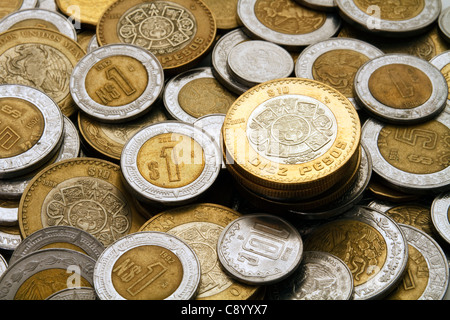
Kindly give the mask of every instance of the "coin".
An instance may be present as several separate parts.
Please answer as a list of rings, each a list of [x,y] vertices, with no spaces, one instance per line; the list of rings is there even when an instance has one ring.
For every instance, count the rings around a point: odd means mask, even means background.
[[[214,76],[210,67],[199,67],[183,72],[171,78],[167,83],[164,90],[163,97],[164,104],[167,111],[173,119],[189,123],[193,123],[199,118],[206,115],[216,113],[226,113],[238,96],[230,92],[217,81]]]
[[[95,35],[94,35],[89,42],[87,46],[87,48],[86,52],[89,53],[99,48],[100,47],[97,40],[97,36]]]
[[[166,205],[179,205],[194,201],[212,185],[218,176],[222,162],[219,149],[208,134],[192,124],[176,121],[166,121],[148,126],[138,132],[127,142],[122,151],[121,164],[125,181],[135,197],[145,202],[154,202]]]
[[[245,215],[234,220],[229,223],[220,234],[217,246],[217,252],[220,263],[226,272],[231,276],[245,283],[253,285],[266,285],[275,283],[289,277],[301,263],[303,256],[303,241],[298,231],[287,221],[277,216],[268,214],[254,214],[250,215]]]
[[[368,61],[358,69],[355,78],[355,96],[360,105],[373,116],[378,118],[385,122],[394,123],[411,124],[423,122],[435,117],[446,107],[448,92],[448,85],[442,73],[429,62],[411,55],[399,54],[387,54]]]
[[[438,21],[438,25],[442,35],[445,39],[446,41],[450,42],[450,8],[447,8],[441,12]]]
[[[75,288],[69,288],[58,291],[46,298],[46,300],[68,300],[72,301],[81,300],[97,300],[97,295],[96,297],[95,289],[88,287],[82,287],[78,288],[74,287]]]
[[[447,290],[449,281],[449,266],[445,255],[442,249],[434,239],[424,232],[412,226],[409,225],[399,224],[407,240],[409,250],[407,270],[401,284],[391,293],[384,299],[389,300],[442,300]]]
[[[374,171],[390,186],[403,192],[415,194],[429,192],[442,192],[449,188],[448,180],[450,168],[448,158],[450,148],[446,140],[450,133],[449,129],[450,113],[442,112],[438,117],[421,124],[407,126],[403,125],[389,125],[373,119],[366,120],[362,128],[362,140],[367,147],[372,157]]]
[[[218,29],[223,30],[230,30],[239,27],[239,22],[237,14],[237,6],[238,0],[229,0],[225,1],[221,0],[204,0],[204,3],[209,7],[213,14],[215,18]]]
[[[446,243],[450,244],[450,218],[449,220],[450,214],[450,196],[449,192],[445,192],[440,194],[434,198],[431,208],[431,217],[432,223],[440,238],[446,242]]]
[[[20,85],[5,84],[0,86],[0,112],[2,115],[2,122],[0,128],[0,179],[6,179],[15,177],[29,173],[47,161],[58,151],[63,139],[64,123],[63,116],[58,106],[51,98],[41,91],[31,87]]]
[[[14,226],[18,224],[18,214],[19,200],[0,200],[0,225],[3,226]]]
[[[346,96],[353,104],[358,111],[361,107],[356,102],[354,96],[354,78],[359,68],[366,62],[374,58],[384,54],[380,49],[366,42],[356,39],[340,37],[324,40],[309,46],[302,51],[295,62],[295,76],[301,78],[306,78],[320,81],[336,89]]]
[[[120,0],[113,3],[103,14],[97,26],[97,38],[100,45],[122,42],[142,46],[154,54],[160,61],[165,71],[169,73],[173,73],[188,69],[202,58],[209,51],[216,36],[216,22],[210,10],[201,0],[183,0],[161,1]]]
[[[77,109],[70,93],[69,80],[74,67],[77,63],[85,54],[84,50],[80,47],[78,43],[56,31],[39,28],[21,28],[3,32],[0,36],[0,83],[5,84],[25,84],[40,90],[50,96],[59,106],[64,115],[70,117]]]
[[[19,230],[18,226],[14,226],[0,226],[0,249],[6,250],[11,252],[15,251],[20,244],[22,240]],[[11,264],[12,263],[9,259],[9,263]]]
[[[122,181],[122,172],[119,166],[101,159],[89,158],[80,158],[65,160],[47,167],[36,175],[26,188],[20,202],[19,209],[19,221],[20,231],[23,238],[45,227],[66,225],[79,228],[92,234],[106,247],[119,238],[129,233],[137,231],[146,220],[136,211],[131,197]]]
[[[394,4],[389,2],[377,2],[375,5],[370,2],[359,0],[336,0],[337,5],[341,16],[345,21],[367,32],[379,34],[384,36],[401,37],[405,37],[419,34],[427,30],[438,19],[441,9],[441,4],[439,0],[423,0],[410,3],[406,2],[398,3]]]
[[[194,125],[200,128],[206,132],[212,137],[214,142],[221,151],[222,149],[221,136],[224,120],[226,115],[222,113],[213,113],[201,117],[194,121]],[[226,169],[226,165],[224,159],[222,162],[222,169]]]
[[[449,103],[450,97],[450,51],[447,51],[440,54],[439,54],[430,60],[430,63],[440,70],[446,80],[449,90],[447,100],[447,104]]]
[[[99,240],[89,233],[79,228],[65,225],[60,225],[58,226],[51,226],[38,230],[24,238],[16,247],[10,258],[9,263],[12,264],[16,261],[31,253],[42,249],[55,248],[64,248],[74,250],[90,256],[96,261],[105,248]]]
[[[53,30],[61,33],[75,41],[77,41],[77,33],[73,24],[64,16],[57,12],[43,9],[34,8],[32,9],[21,10],[10,14],[1,19],[0,24],[0,33],[11,29],[20,28],[29,28],[38,27]]]
[[[123,237],[115,242],[103,252],[97,261],[94,271],[94,286],[98,297],[102,300],[189,300],[195,297],[200,281],[200,263],[194,250],[179,238],[167,233],[152,231],[141,231]]]
[[[396,203],[405,203],[409,201],[414,201],[419,199],[420,195],[416,194],[406,193],[391,187],[386,184],[384,180],[375,173],[374,173],[369,184],[368,189],[373,197],[380,200],[389,201]]]
[[[273,300],[351,300],[354,286],[352,273],[347,265],[339,258],[327,252],[313,251],[305,251],[303,257],[302,262],[293,275],[286,279],[269,287],[266,294],[267,299]]]
[[[77,41],[81,47],[85,52],[88,52],[88,46],[90,41],[95,35],[95,30],[85,29],[81,30],[77,33]]]
[[[4,257],[1,254],[0,257],[0,278],[2,274],[3,276],[3,274],[8,268],[8,264]]]
[[[82,287],[93,287],[93,274],[95,263],[94,259],[84,254],[68,249],[53,248],[36,251],[22,258],[9,266],[0,279],[0,300],[44,300],[52,294],[63,289],[69,288],[74,286],[72,281],[77,282],[78,279]]]
[[[299,4],[309,8],[312,9],[320,11],[335,12],[337,9],[337,5],[335,0],[294,0]]]
[[[256,286],[249,286],[241,283],[226,275],[220,266],[217,255],[217,244],[219,236],[223,229],[232,221],[241,216],[241,214],[229,208],[219,205],[207,203],[200,203],[164,211],[148,221],[141,227],[140,231],[154,231],[165,232],[184,240],[196,253],[200,262],[201,273],[200,285],[195,300],[246,300],[252,298],[259,288]]]
[[[34,8],[36,5],[38,0],[15,0],[11,1],[7,0],[2,0],[0,3],[0,19],[13,12],[30,8]]]
[[[354,300],[370,300],[383,298],[399,284],[405,272],[408,259],[408,248],[406,238],[397,223],[389,217],[374,209],[361,206],[356,206],[337,218],[316,227],[305,239],[305,251],[322,251],[331,253],[342,259],[352,271],[354,282]]]
[[[297,50],[303,47],[311,44],[334,36],[338,31],[341,25],[341,18],[335,13],[329,13],[312,10],[298,4],[293,0],[284,0],[275,2],[268,0],[242,0],[238,2],[238,16],[247,33],[254,39],[264,40],[269,41],[282,46],[291,51]]]
[[[83,112],[103,122],[125,122],[139,117],[150,109],[155,102],[162,94],[164,85],[164,74],[160,63],[153,54],[139,47],[126,44],[114,44],[105,46],[88,54],[80,60],[73,70],[70,80],[70,91],[75,102]]]
[[[55,0],[38,0],[37,3],[36,7],[42,9],[49,10],[57,12],[58,10]]]
[[[59,10],[64,14],[70,17],[76,21],[88,25],[96,27],[102,15],[105,10],[116,1],[114,0],[98,0],[94,2],[90,0],[55,0]]]

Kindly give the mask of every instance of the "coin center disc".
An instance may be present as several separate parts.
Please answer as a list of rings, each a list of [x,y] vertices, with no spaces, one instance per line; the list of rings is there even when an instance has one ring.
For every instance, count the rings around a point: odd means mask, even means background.
[[[20,28],[34,28],[32,27],[44,28],[52,30],[59,32],[59,30],[54,24],[42,19],[27,19],[16,23],[9,28],[9,29]]]
[[[375,9],[379,12],[381,20],[389,20],[393,21],[408,20],[413,18],[417,16],[422,12],[425,7],[425,0],[408,1],[406,0],[397,1],[393,2],[389,1],[376,1],[358,0],[353,1],[359,9],[368,14],[373,14]]]
[[[412,66],[401,64],[390,64],[381,67],[374,71],[370,77],[368,82],[369,90],[376,100],[387,106],[398,109],[408,109],[415,108],[422,105],[431,97],[433,90],[433,86],[431,81],[427,75],[422,71]]]
[[[358,69],[370,59],[365,55],[353,50],[340,49],[342,50],[333,50],[326,52],[318,57],[314,62],[312,68],[312,73],[314,80],[320,81],[338,90],[348,98],[354,97],[354,79]]]
[[[7,158],[19,155],[31,149],[41,138],[45,128],[45,121],[42,113],[35,105],[25,100],[17,98],[0,98],[0,158]]]
[[[413,126],[384,126],[381,130],[377,142],[378,148],[383,158],[389,163],[396,168],[403,171],[415,174],[432,174],[446,169],[450,163],[450,129],[438,121],[432,120],[425,123]]]
[[[0,18],[2,18],[11,13],[16,11],[22,6],[23,0],[0,0]]]
[[[298,35],[310,33],[315,31],[322,27],[326,20],[326,14],[318,11],[311,10],[305,7],[299,5],[293,0],[282,0],[278,1],[266,0],[256,0],[254,7],[254,11],[257,19],[264,25],[270,29],[285,34]]]
[[[137,166],[140,173],[147,181],[156,186],[163,188],[178,188],[183,187],[195,181],[201,174],[205,167],[205,158],[203,148],[192,138],[185,135],[174,133],[166,133],[155,136],[144,143],[140,149],[137,156]]]
[[[128,300],[162,300],[174,293],[181,283],[183,278],[183,267],[179,258],[171,251],[159,246],[151,245],[145,245],[133,248],[125,252],[118,258],[113,267],[111,277],[114,288],[121,296]]]
[[[113,56],[103,59],[95,64],[88,72],[85,79],[85,87],[89,97],[99,104],[112,107],[123,106],[132,103],[141,96],[147,87],[149,78],[146,68],[141,62],[134,58],[124,55]]]

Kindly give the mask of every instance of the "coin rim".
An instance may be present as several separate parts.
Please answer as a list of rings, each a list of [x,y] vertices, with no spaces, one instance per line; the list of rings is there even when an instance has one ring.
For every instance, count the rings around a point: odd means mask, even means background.
[[[433,200],[431,208],[431,216],[432,222],[436,230],[442,239],[446,241],[446,243],[450,244],[450,223],[448,217],[448,212],[450,208],[450,192],[444,192],[440,194]]]

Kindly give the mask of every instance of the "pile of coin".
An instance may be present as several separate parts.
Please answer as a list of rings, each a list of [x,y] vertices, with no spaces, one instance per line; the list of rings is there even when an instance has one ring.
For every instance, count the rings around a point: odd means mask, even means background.
[[[436,300],[449,299],[450,223],[450,4],[436,0],[397,3],[354,0],[319,1],[307,0],[170,0],[166,1],[116,0],[91,1],[26,0],[3,3],[0,9],[0,275],[0,300]]]

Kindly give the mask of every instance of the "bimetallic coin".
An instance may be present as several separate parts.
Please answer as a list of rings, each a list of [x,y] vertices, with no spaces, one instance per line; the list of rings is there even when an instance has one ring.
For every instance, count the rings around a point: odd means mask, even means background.
[[[239,0],[237,10],[239,18],[244,27],[244,30],[254,39],[269,41],[282,46],[290,50],[295,50],[319,41],[324,40],[333,36],[337,33],[341,25],[341,20],[337,13],[329,13],[312,10],[298,4],[293,0],[282,0],[275,3],[270,0]]]
[[[295,271],[302,261],[303,255],[303,242],[298,230],[285,220],[275,215],[263,214],[253,214],[240,217],[230,222],[222,231],[219,238],[217,246],[217,252],[219,260],[223,268],[230,276],[248,284],[255,285],[268,285],[282,280],[288,277]]]
[[[295,62],[295,76],[301,78],[306,78],[320,81],[336,89],[346,96],[353,104],[357,110],[361,109],[354,99],[354,78],[359,68],[368,61],[384,54],[380,49],[366,42],[356,39],[340,37],[331,39],[324,40],[309,46],[302,51]]]
[[[77,22],[85,24],[96,27],[102,15],[105,10],[116,1],[114,0],[96,0],[95,2],[88,0],[56,0],[57,7],[62,13],[69,17],[71,17]]]
[[[77,33],[73,24],[64,16],[57,12],[43,9],[35,8],[31,9],[22,10],[12,13],[0,20],[0,33],[11,29],[20,28],[31,28],[36,27],[49,29],[60,32],[75,41],[77,41]]]
[[[149,110],[158,98],[162,95],[164,84],[164,74],[160,63],[153,54],[139,47],[126,44],[114,44],[99,48],[83,57],[75,67],[70,80],[70,91],[74,100],[81,110],[100,121],[107,122],[125,122],[139,117]]]
[[[443,75],[446,80],[449,90],[447,100],[447,108],[450,102],[450,51],[446,51],[442,53],[437,55],[433,58],[429,62],[436,67]]]
[[[215,18],[218,29],[223,30],[230,30],[239,27],[239,22],[237,14],[237,6],[238,0],[229,0],[225,1],[221,0],[203,0],[210,9]]]
[[[312,9],[321,11],[334,12],[337,10],[337,5],[335,0],[294,0],[299,4]]]
[[[63,140],[64,124],[64,119],[60,109],[52,99],[41,91],[31,87],[20,85],[5,84],[0,86],[0,110],[2,121],[0,125],[0,179],[7,179],[27,174],[49,160],[58,150]]]
[[[14,252],[20,244],[22,240],[18,226],[18,225],[14,226],[0,226],[0,249],[5,250],[12,252]],[[12,264],[11,260],[9,260],[9,264]]]
[[[142,231],[125,236],[106,248],[97,261],[94,270],[94,287],[98,296],[102,300],[189,300],[194,298],[197,292],[200,281],[201,270],[199,261],[195,251],[182,240],[168,233],[152,231]]]
[[[354,300],[370,300],[383,298],[397,286],[403,277],[406,269],[408,258],[408,248],[406,238],[397,223],[391,218],[372,208],[357,206],[333,220],[319,225],[309,233],[305,240],[305,251],[324,251],[335,255],[344,261],[352,272],[354,281]]]
[[[446,293],[449,282],[449,267],[447,259],[442,249],[435,240],[421,230],[409,225],[399,224],[402,230],[408,243],[408,263],[406,272],[399,286],[384,299],[389,300],[442,300]]]
[[[371,154],[374,172],[392,187],[406,193],[441,192],[447,190],[450,186],[448,178],[450,174],[449,158],[450,150],[448,139],[450,132],[450,113],[442,112],[438,117],[421,124],[407,126],[403,125],[389,125],[373,119],[366,120],[362,128],[362,140]]]
[[[194,122],[194,126],[196,126],[200,128],[209,134],[213,139],[214,143],[216,143],[219,149],[222,150],[222,136],[221,138],[222,129],[226,114],[220,113],[214,113],[212,114],[206,115],[199,118]],[[226,167],[225,161],[223,159],[222,164],[222,169],[225,169]]]
[[[293,275],[286,279],[280,282],[268,287],[266,294],[267,299],[272,300],[352,300],[354,286],[352,273],[347,265],[339,258],[327,252],[313,251],[305,251],[303,257],[302,262]]]
[[[38,0],[1,0],[0,3],[0,19],[6,16],[11,13],[19,10],[23,10],[36,7]]]
[[[18,224],[18,216],[19,200],[0,200],[0,226],[14,226]]]
[[[449,191],[444,193],[440,194],[433,200],[431,208],[431,217],[433,225],[442,240],[443,239],[446,243],[450,244],[450,195]]]
[[[72,301],[83,300],[97,300],[97,296],[95,290],[95,289],[87,287],[82,287],[78,288],[74,287],[75,288],[69,288],[61,290],[53,294],[44,300],[68,300]]]
[[[67,249],[54,248],[52,249],[45,249],[34,252],[11,264],[0,279],[0,300],[43,300],[58,291],[75,286],[73,282],[84,287],[93,287],[93,275],[95,263],[94,259],[86,255],[79,252]]]
[[[354,81],[355,97],[360,105],[372,115],[385,122],[407,124],[421,123],[433,118],[443,111],[447,103],[448,85],[442,73],[429,62],[411,55],[399,54],[387,54],[368,61],[358,69]]]
[[[446,41],[450,42],[450,8],[445,8],[440,14],[438,22],[439,30],[440,30],[442,35],[445,39]]]
[[[167,111],[175,120],[181,121],[189,123],[193,123],[199,118],[206,115],[216,113],[221,113],[225,114],[236,99],[236,95],[229,91],[218,82],[215,78],[210,67],[202,67],[183,72],[170,79],[165,86],[163,97],[164,104]]]
[[[154,202],[169,205],[177,205],[193,201],[206,191],[214,182],[219,174],[222,162],[220,151],[217,145],[213,143],[211,137],[202,130],[192,124],[175,121],[168,121],[150,125],[136,133],[123,148],[121,159],[121,167],[123,171],[124,179],[132,193],[143,202]]]
[[[79,228],[61,225],[59,226],[50,226],[39,230],[25,237],[16,248],[12,254],[9,261],[10,264],[31,253],[42,249],[55,248],[62,248],[74,250],[90,256],[96,261],[105,248],[99,240],[89,233]]]

